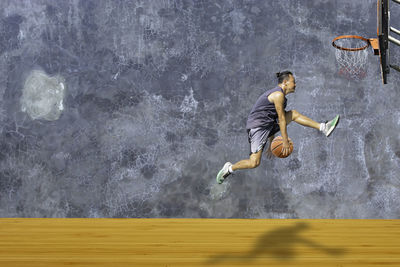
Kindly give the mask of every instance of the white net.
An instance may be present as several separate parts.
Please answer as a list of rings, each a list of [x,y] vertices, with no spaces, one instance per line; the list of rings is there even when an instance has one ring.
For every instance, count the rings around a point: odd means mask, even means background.
[[[368,53],[367,49],[364,49],[356,51],[350,51],[346,50],[336,49],[335,54],[339,67],[339,74],[348,78],[353,79],[359,80],[365,78],[367,71],[367,59]],[[335,44],[340,47],[347,48],[361,48],[367,46],[368,44],[367,42],[361,39],[351,38],[343,38],[335,41]]]

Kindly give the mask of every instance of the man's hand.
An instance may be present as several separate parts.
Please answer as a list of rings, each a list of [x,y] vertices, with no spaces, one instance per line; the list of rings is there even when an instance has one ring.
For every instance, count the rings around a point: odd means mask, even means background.
[[[284,138],[283,140],[282,155],[286,157],[287,156],[290,154],[290,145],[288,139],[285,140]]]

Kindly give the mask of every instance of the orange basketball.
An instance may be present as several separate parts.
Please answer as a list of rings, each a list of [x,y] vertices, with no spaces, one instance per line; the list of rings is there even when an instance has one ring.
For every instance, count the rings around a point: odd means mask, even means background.
[[[271,144],[271,150],[273,154],[277,157],[281,158],[285,158],[291,154],[293,150],[293,143],[291,139],[289,137],[288,139],[290,147],[289,153],[287,156],[283,156],[282,154],[283,142],[283,138],[282,136],[278,136],[274,138]]]

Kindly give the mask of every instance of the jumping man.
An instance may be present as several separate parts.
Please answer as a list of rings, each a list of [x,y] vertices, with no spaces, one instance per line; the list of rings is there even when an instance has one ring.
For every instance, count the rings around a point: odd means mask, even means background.
[[[301,114],[295,110],[285,111],[287,103],[286,95],[295,92],[296,85],[294,76],[289,70],[276,74],[278,81],[278,85],[274,88],[263,93],[258,99],[252,109],[248,117],[246,127],[248,135],[248,140],[250,144],[250,158],[242,160],[234,164],[227,162],[219,172],[216,179],[219,185],[231,174],[236,170],[243,169],[255,168],[259,166],[263,151],[268,139],[269,145],[267,152],[268,157],[272,157],[271,147],[271,143],[274,137],[274,134],[280,131],[283,138],[283,156],[288,155],[290,150],[287,132],[287,125],[292,121],[304,126],[313,128],[319,130],[328,137],[335,128],[339,120],[339,114],[333,119],[324,123],[318,123],[311,119]]]

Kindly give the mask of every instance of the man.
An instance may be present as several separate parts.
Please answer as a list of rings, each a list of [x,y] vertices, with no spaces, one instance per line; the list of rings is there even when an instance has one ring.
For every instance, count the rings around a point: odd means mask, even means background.
[[[260,163],[262,153],[268,139],[269,139],[269,146],[267,152],[268,157],[272,158],[271,143],[274,137],[274,134],[280,131],[283,138],[283,156],[288,155],[290,150],[287,132],[287,125],[292,121],[304,126],[314,128],[322,132],[328,137],[335,128],[339,120],[339,115],[330,121],[323,123],[318,123],[311,119],[301,114],[295,110],[285,111],[287,103],[286,95],[295,92],[296,85],[294,76],[289,70],[276,74],[278,81],[278,86],[273,89],[267,91],[260,96],[253,107],[248,117],[246,127],[248,134],[248,138],[250,145],[250,158],[242,160],[234,164],[227,162],[219,172],[216,179],[219,185],[231,174],[236,170],[254,168],[258,167]]]

